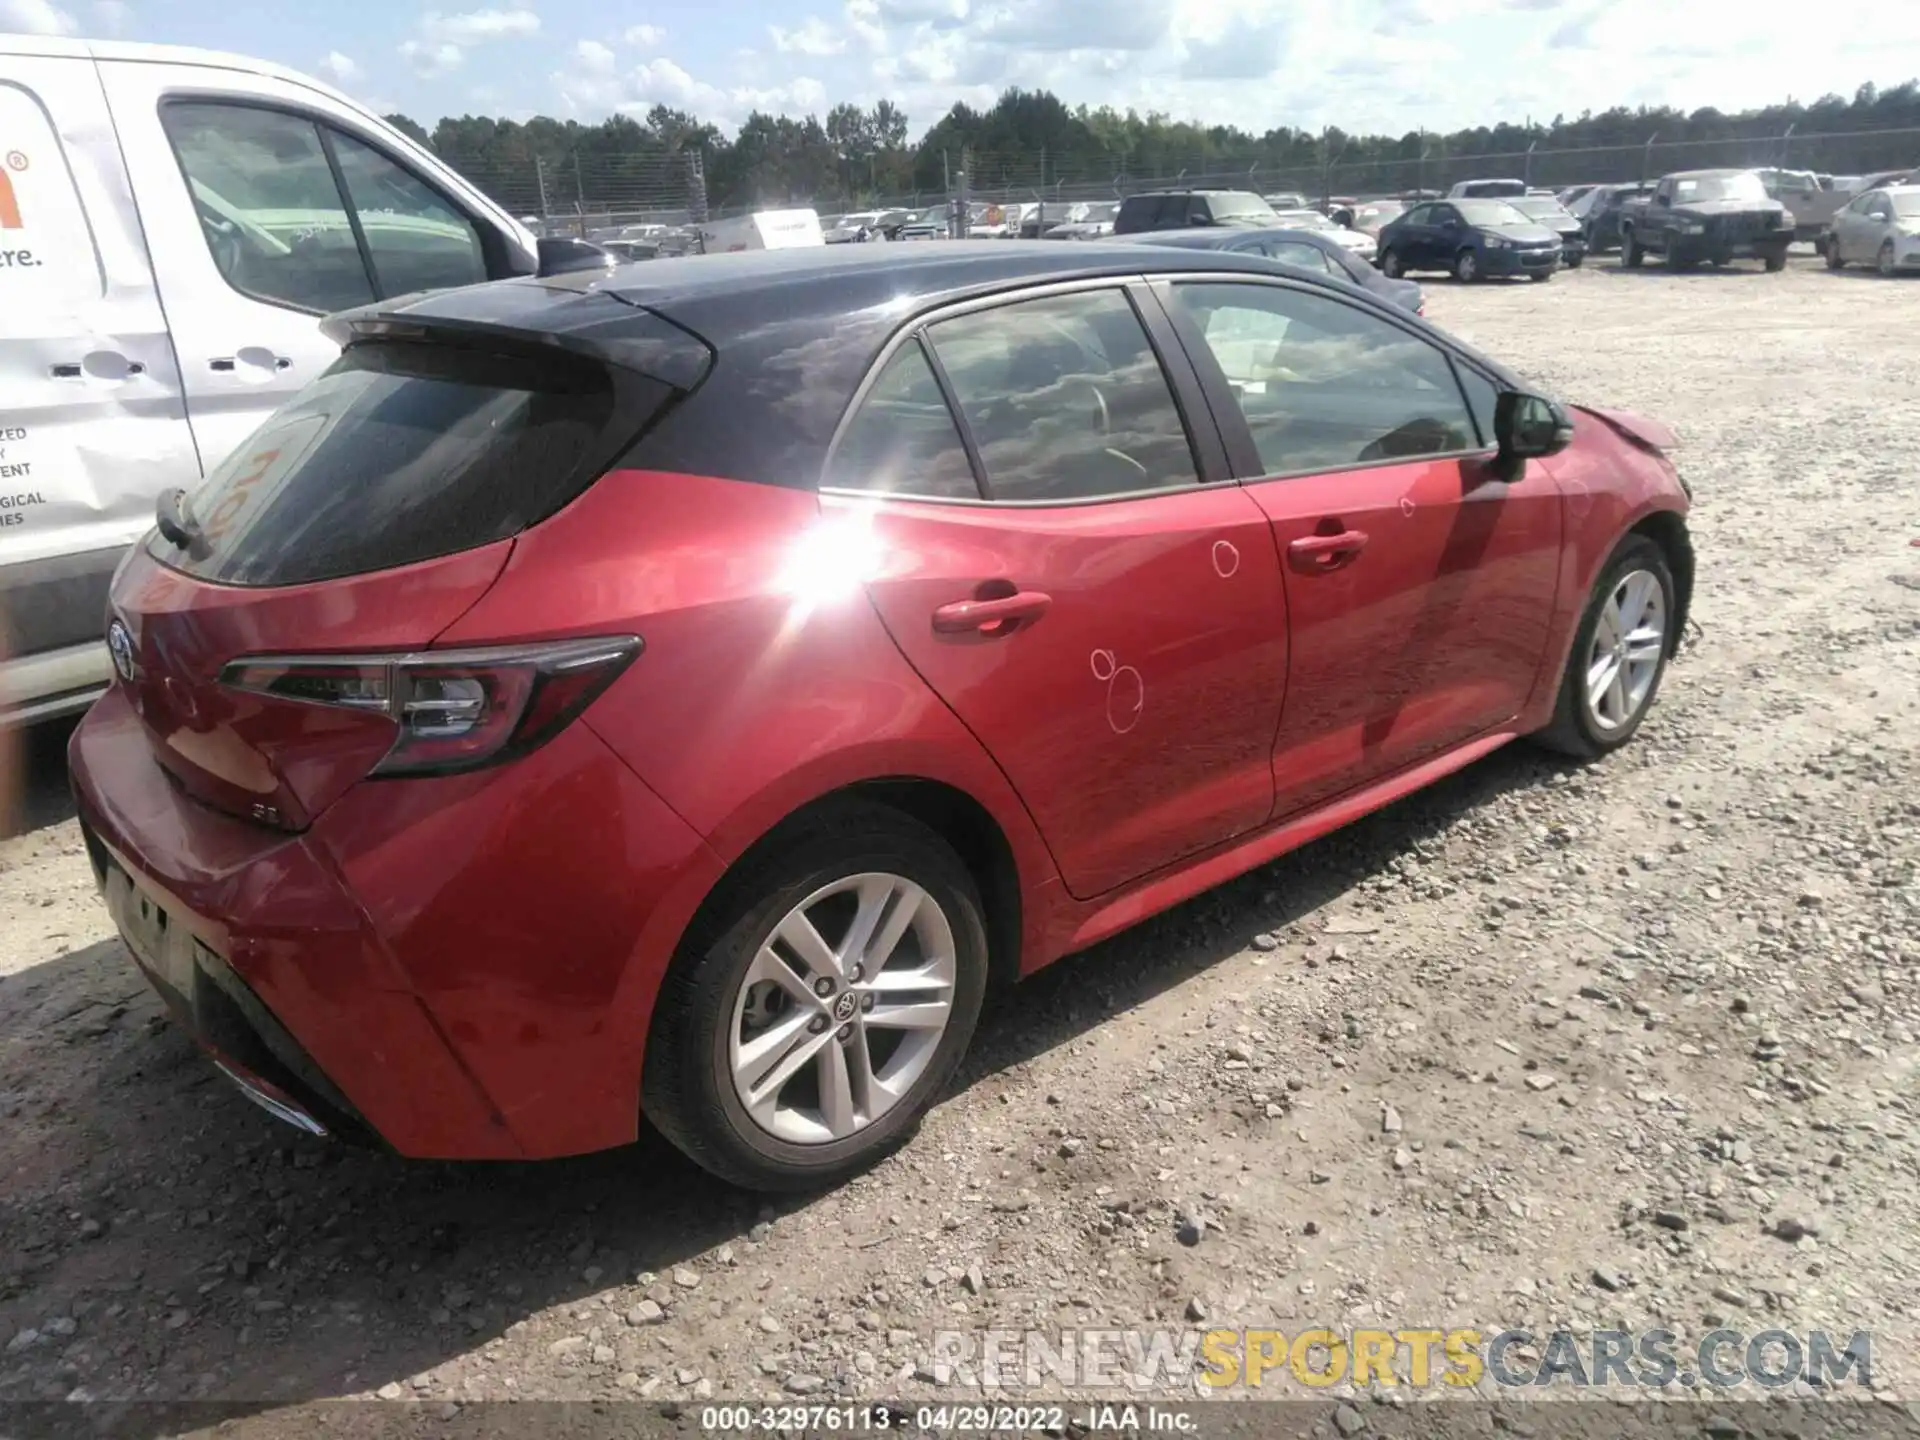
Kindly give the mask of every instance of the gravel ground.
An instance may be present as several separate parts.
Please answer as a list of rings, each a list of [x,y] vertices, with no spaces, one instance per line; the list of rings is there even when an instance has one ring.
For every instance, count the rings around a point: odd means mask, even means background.
[[[251,1401],[238,1430],[291,1434],[282,1404],[331,1397],[416,1398],[424,1421],[485,1397],[974,1397],[981,1391],[929,1369],[934,1330],[1126,1326],[1525,1326],[1871,1330],[1881,1398],[1912,1400],[1920,1307],[1920,933],[1920,553],[1919,288],[1796,260],[1785,274],[1624,272],[1606,261],[1542,286],[1428,287],[1434,317],[1572,398],[1642,409],[1676,425],[1695,492],[1699,630],[1636,743],[1589,770],[1511,746],[1436,787],[1039,976],[988,1018],[962,1082],[903,1153],[835,1193],[776,1209],[708,1180],[654,1139],[627,1153],[535,1166],[422,1166],[309,1143],[247,1105],[172,1032],[110,933],[64,803],[57,734],[31,737],[26,813],[0,854],[0,1401],[92,1396]],[[1345,1435],[1382,1414],[1362,1395],[1332,1419]]]

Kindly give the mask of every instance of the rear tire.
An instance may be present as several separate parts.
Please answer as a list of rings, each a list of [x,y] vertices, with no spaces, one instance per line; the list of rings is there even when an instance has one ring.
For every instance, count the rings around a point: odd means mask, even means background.
[[[1823,246],[1825,262],[1828,269],[1835,272],[1841,271],[1846,266],[1837,238],[1830,235]]]
[[[758,1190],[805,1190],[830,1186],[870,1166],[910,1138],[923,1114],[946,1087],[972,1036],[988,982],[988,952],[982,904],[974,881],[955,851],[934,830],[891,808],[851,799],[822,809],[769,838],[724,880],[685,937],[657,999],[644,1063],[642,1113],[693,1162],[728,1182]],[[879,898],[866,934],[882,936],[897,904],[915,907],[887,952],[848,942],[871,893]],[[873,999],[882,1013],[908,1003],[923,1011],[945,999],[948,1008],[936,1037],[924,1022],[869,1026]],[[798,913],[836,959],[837,969],[822,957],[813,964],[786,938]],[[761,1103],[752,1095],[791,1060],[795,1066]],[[771,1043],[761,1063],[749,1054],[756,1039]],[[882,972],[895,978],[889,987],[866,989]],[[814,1003],[823,978],[836,988]],[[951,977],[905,985],[922,974]]]
[[[1649,537],[1632,533],[1622,540],[1601,572],[1573,638],[1552,720],[1530,738],[1544,747],[1585,761],[1597,758],[1625,745],[1639,728],[1656,697],[1674,646],[1675,586],[1663,550]],[[1629,627],[1618,646],[1595,642],[1605,613],[1613,624],[1623,592],[1642,577],[1649,577],[1658,592],[1652,615],[1627,616]],[[1659,650],[1643,687],[1629,682],[1633,669],[1618,657],[1631,651],[1631,641],[1639,635],[1641,657],[1645,658],[1649,630],[1657,630]],[[1611,657],[1622,674],[1622,694],[1612,698],[1610,685],[1599,686],[1601,697],[1596,701],[1592,680],[1611,674],[1599,668]]]

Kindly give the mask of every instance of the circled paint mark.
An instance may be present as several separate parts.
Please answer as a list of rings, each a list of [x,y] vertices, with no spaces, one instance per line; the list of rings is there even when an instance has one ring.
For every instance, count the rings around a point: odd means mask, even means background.
[[[1090,669],[1095,679],[1107,684],[1106,717],[1109,725],[1115,734],[1126,734],[1137,725],[1144,708],[1144,683],[1139,671],[1132,666],[1120,664],[1114,651],[1097,649],[1090,654]]]
[[[1240,555],[1237,549],[1231,542],[1221,540],[1215,542],[1212,549],[1212,561],[1217,574],[1223,579],[1230,578],[1237,572],[1240,562]]]

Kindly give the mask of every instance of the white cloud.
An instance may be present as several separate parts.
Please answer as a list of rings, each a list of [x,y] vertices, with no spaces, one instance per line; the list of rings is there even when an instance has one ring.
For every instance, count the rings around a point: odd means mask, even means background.
[[[318,63],[317,68],[320,73],[342,86],[351,86],[363,78],[364,72],[361,66],[350,57],[336,49],[327,53]]]
[[[798,27],[790,31],[778,26],[769,26],[769,33],[776,49],[781,52],[817,57],[825,57],[841,53],[846,47],[846,39],[818,16],[810,16]]]
[[[95,28],[99,34],[109,37],[122,35],[128,27],[132,18],[131,6],[123,0],[96,0],[91,9]]]
[[[574,49],[575,59],[583,71],[595,75],[608,75],[613,73],[617,65],[617,56],[609,46],[591,39],[585,39],[578,42]]]
[[[539,16],[526,8],[506,9],[490,8],[470,12],[451,14],[430,11],[421,21],[421,32],[430,40],[464,46],[496,39],[531,36],[541,30]]]
[[[666,31],[660,26],[644,23],[629,27],[624,33],[623,38],[626,44],[639,48],[648,49],[657,47],[666,39]]]
[[[0,0],[0,31],[50,36],[63,36],[75,34],[79,28],[71,14],[46,0]]]
[[[458,69],[464,62],[464,52],[461,46],[450,42],[436,43],[417,40],[406,40],[399,47],[399,53],[422,79],[438,78]]]

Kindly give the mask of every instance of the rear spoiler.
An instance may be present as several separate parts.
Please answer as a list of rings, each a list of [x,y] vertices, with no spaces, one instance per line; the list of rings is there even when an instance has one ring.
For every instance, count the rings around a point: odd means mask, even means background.
[[[715,354],[703,339],[654,311],[637,305],[609,290],[592,288],[597,274],[499,282],[392,298],[329,316],[321,322],[322,333],[342,347],[383,339],[462,344],[521,354],[565,352],[647,376],[685,393],[697,388],[712,366]]]

